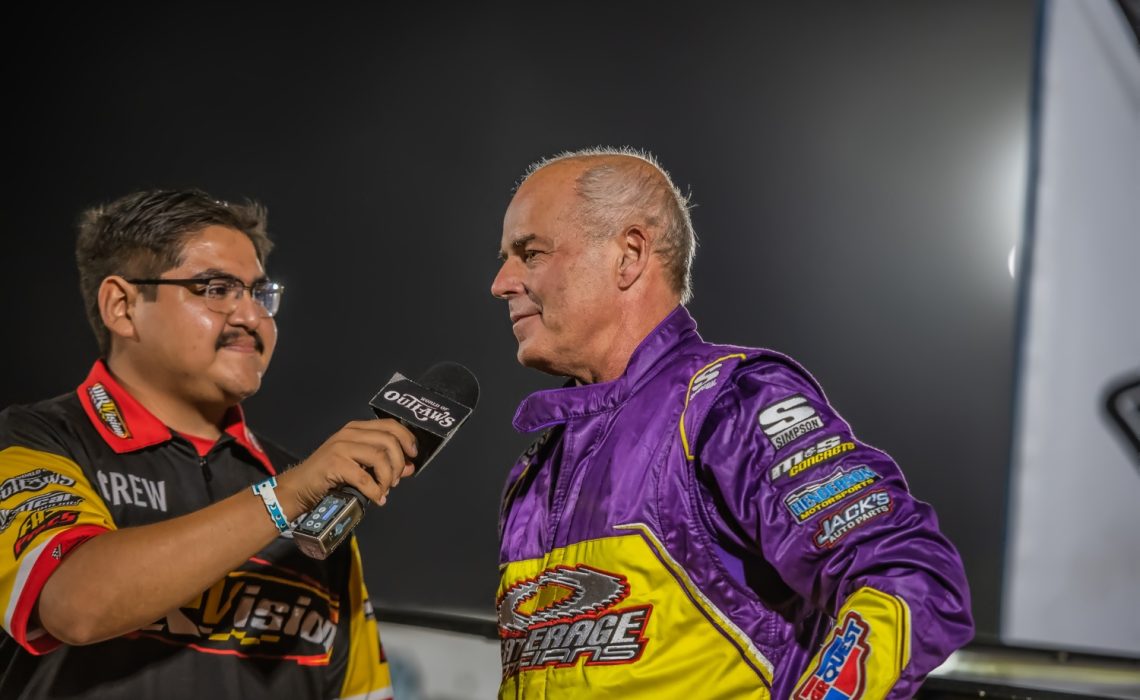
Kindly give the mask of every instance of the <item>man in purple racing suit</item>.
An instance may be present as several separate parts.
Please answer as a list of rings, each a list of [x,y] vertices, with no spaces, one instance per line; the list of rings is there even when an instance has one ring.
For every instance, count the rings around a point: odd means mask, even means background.
[[[538,392],[523,400],[513,420],[517,430],[542,433],[509,473],[502,505],[498,611],[503,669],[500,697],[847,699],[912,697],[927,674],[973,636],[968,589],[958,552],[939,531],[933,508],[912,496],[892,457],[858,439],[808,372],[790,358],[768,350],[706,343],[686,309],[695,239],[685,198],[651,156],[625,149],[598,149],[564,154],[532,165],[505,214],[500,267],[491,292],[507,302],[521,364],[571,379],[563,388]]]

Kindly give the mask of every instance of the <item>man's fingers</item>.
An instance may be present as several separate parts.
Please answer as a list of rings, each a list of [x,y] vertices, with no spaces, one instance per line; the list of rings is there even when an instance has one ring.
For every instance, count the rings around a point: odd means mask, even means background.
[[[342,467],[339,475],[344,483],[357,489],[370,500],[376,503],[381,504],[389,488],[376,481],[360,464],[354,457],[344,457],[341,463]]]
[[[397,483],[407,464],[406,459],[395,440],[387,440],[378,444],[343,442],[338,445],[338,455],[352,461],[364,477],[376,484],[385,492]]]
[[[366,421],[354,421],[347,424],[341,432],[351,439],[355,440],[370,442],[377,438],[383,439],[386,435],[395,438],[404,454],[414,456],[418,455],[418,447],[414,436],[409,429],[394,419],[374,419]]]
[[[303,463],[298,475],[306,474],[298,492],[303,507],[311,508],[315,497],[318,501],[329,488],[342,483],[355,487],[373,502],[384,504],[389,489],[414,471],[409,457],[416,454],[415,438],[409,430],[397,421],[388,418],[350,422],[332,436]]]

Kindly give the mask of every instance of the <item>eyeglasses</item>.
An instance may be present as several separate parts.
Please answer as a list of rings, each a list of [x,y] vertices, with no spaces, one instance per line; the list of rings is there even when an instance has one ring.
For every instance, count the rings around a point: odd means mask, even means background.
[[[232,277],[213,277],[211,278],[165,279],[125,279],[129,283],[137,285],[176,285],[186,287],[191,293],[203,298],[208,309],[215,312],[228,315],[236,309],[244,291],[248,290],[252,298],[256,303],[263,317],[273,317],[279,308],[284,285],[266,280],[257,281],[250,285],[246,285],[239,279]]]

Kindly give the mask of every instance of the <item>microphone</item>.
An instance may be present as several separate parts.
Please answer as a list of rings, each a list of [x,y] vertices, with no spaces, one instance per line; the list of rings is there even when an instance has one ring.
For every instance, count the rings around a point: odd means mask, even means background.
[[[395,419],[411,431],[416,440],[417,454],[411,461],[416,466],[413,475],[418,475],[450,439],[472,413],[478,400],[479,385],[474,375],[464,366],[454,362],[444,361],[433,365],[416,382],[397,372],[369,402],[376,417]],[[342,483],[328,492],[318,505],[306,514],[292,533],[294,542],[303,553],[312,558],[324,560],[339,546],[362,518],[368,499],[356,488]]]

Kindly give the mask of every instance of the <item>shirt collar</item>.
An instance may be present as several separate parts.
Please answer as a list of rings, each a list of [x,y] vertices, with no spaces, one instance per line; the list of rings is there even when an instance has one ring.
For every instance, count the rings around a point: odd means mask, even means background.
[[[594,414],[612,409],[623,403],[641,382],[651,376],[659,360],[684,342],[698,338],[696,323],[684,306],[679,305],[642,340],[632,354],[623,375],[613,381],[586,385],[568,385],[562,388],[539,391],[523,399],[516,412],[512,423],[518,432],[533,432],[576,417]]]
[[[88,376],[76,390],[82,407],[100,436],[118,454],[129,453],[169,441],[174,436],[170,429],[118,384],[107,368],[103,360],[99,359],[94,364]],[[271,475],[276,473],[268,457],[244,421],[244,412],[240,406],[234,406],[226,413],[222,430],[253,456]]]

